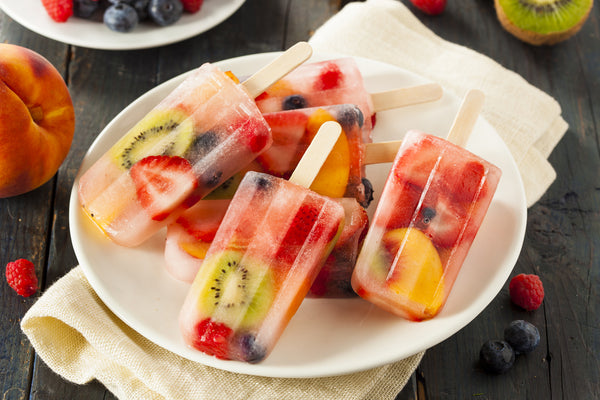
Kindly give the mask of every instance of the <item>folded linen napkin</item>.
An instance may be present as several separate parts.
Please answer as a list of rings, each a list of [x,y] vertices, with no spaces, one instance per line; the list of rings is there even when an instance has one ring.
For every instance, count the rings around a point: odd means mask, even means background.
[[[152,343],[120,321],[99,299],[86,279],[80,267],[76,267],[47,290],[25,315],[20,325],[39,355],[52,370],[71,382],[83,384],[96,378],[120,399],[337,399],[394,399],[417,367],[424,353],[420,353],[399,362],[355,374],[315,379],[285,379],[250,376],[222,371],[187,360]],[[560,107],[553,99],[530,85],[521,78],[484,56],[468,49],[442,40],[421,24],[401,2],[393,0],[369,0],[363,3],[351,3],[319,29],[310,41],[315,49],[370,58],[396,65],[438,82],[461,98],[469,88],[481,88],[486,95],[485,117],[505,140],[518,163],[526,188],[528,204],[533,204],[553,181],[555,174],[546,159],[568,127],[560,116]],[[509,94],[512,102],[504,101]]]
[[[569,127],[561,116],[561,108],[553,98],[534,87],[517,74],[508,70],[489,58],[468,48],[445,41],[427,28],[398,0],[368,0],[364,2],[351,2],[317,30],[309,42],[315,50],[364,57],[395,65],[441,84],[444,88],[461,99],[469,89],[480,89],[485,93],[486,99],[482,114],[504,140],[516,161],[524,184],[528,206],[533,205],[544,193],[556,177],[555,171],[546,159]]]
[[[22,328],[40,357],[54,371],[69,381],[82,385],[96,378],[120,399],[161,400],[211,400],[316,399],[350,400],[359,399],[394,399],[418,365],[422,357],[421,353],[395,363],[362,372],[334,377],[304,379],[260,377],[233,373],[202,365],[179,356],[154,344],[130,328],[112,313],[98,297],[86,279],[81,267],[76,267],[49,288],[26,314],[21,323]]]

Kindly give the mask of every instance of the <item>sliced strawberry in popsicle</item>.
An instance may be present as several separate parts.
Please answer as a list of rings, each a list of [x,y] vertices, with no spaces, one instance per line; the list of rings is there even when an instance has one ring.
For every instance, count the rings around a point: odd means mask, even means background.
[[[153,220],[161,221],[168,217],[173,210],[198,187],[198,181],[193,173],[191,164],[184,158],[177,156],[147,156],[132,166],[130,174],[134,182],[138,199],[141,205],[150,213]]]

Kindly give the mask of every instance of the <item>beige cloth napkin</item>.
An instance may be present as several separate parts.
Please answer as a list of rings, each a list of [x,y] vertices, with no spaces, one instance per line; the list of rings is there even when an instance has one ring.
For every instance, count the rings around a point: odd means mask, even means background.
[[[49,367],[67,380],[81,384],[97,379],[120,399],[163,399],[167,400],[222,399],[394,399],[417,367],[422,357],[421,353],[396,363],[350,375],[313,379],[283,379],[242,375],[219,370],[184,359],[150,342],[120,321],[98,298],[80,269],[76,267],[47,290],[26,314],[21,323],[22,328],[37,352]],[[319,29],[310,41],[316,50],[329,51],[371,58],[397,65],[438,82],[461,98],[468,88],[481,88],[486,94],[486,105],[483,112],[488,121],[493,124],[510,148],[520,168],[526,188],[528,203],[533,205],[556,177],[546,158],[568,127],[560,116],[560,107],[554,100],[490,59],[468,49],[442,40],[426,28],[399,2],[392,0],[370,0],[364,3],[351,3]]]
[[[439,83],[448,91],[462,98],[468,89],[480,89],[485,93],[486,99],[482,114],[494,127],[510,149],[520,171],[525,188],[527,203],[530,207],[537,201],[555,179],[556,175],[547,158],[569,126],[561,117],[561,108],[553,98],[531,85],[514,72],[508,70],[489,58],[470,49],[443,40],[423,25],[403,4],[396,0],[369,0],[350,3],[316,32],[310,41],[315,51],[323,51],[364,57],[396,65]]]
[[[420,362],[422,353],[396,363],[358,373],[340,376],[311,379],[289,379],[260,377],[233,373],[220,370],[187,360],[154,344],[127,326],[112,313],[97,296],[85,277],[81,268],[76,267],[48,289],[26,314],[21,323],[22,328],[40,357],[54,371],[71,382],[83,384],[95,379],[101,382],[119,399],[212,400],[263,400],[267,399],[288,400],[326,399],[337,400],[372,399],[382,400],[395,398]]]

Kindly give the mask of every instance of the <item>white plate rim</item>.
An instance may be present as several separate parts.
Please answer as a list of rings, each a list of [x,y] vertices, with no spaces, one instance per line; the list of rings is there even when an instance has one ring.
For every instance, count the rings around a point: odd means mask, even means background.
[[[437,317],[429,321],[420,322],[418,326],[430,324],[432,330],[437,330],[436,334],[425,338],[408,349],[387,354],[376,359],[361,360],[357,364],[331,365],[326,363],[322,365],[290,366],[270,365],[267,358],[263,363],[253,364],[221,360],[196,352],[184,349],[172,343],[165,343],[163,338],[155,332],[147,331],[130,311],[123,308],[103,284],[94,267],[94,262],[88,259],[85,248],[79,239],[82,232],[79,224],[81,218],[76,191],[79,174],[75,180],[71,195],[69,215],[72,241],[77,258],[88,280],[99,296],[114,313],[128,325],[153,342],[183,357],[210,366],[232,372],[270,377],[291,378],[309,378],[333,376],[357,372],[377,367],[397,361],[425,350],[443,341],[471,322],[496,296],[509,276],[519,256],[525,233],[527,212],[523,184],[516,165],[508,149],[490,124],[480,116],[475,129],[486,129],[496,136],[496,146],[500,152],[509,154],[509,159],[505,160],[514,181],[515,212],[513,245],[504,259],[503,267],[488,284],[489,289],[475,300],[466,310],[460,310],[451,316],[452,324],[440,331],[445,310]],[[122,122],[127,115],[144,100],[148,100],[167,87],[172,87],[186,76],[188,72],[171,79],[149,91],[133,102],[111,121],[90,147],[84,158],[81,168],[93,153],[98,153],[102,137],[118,122]],[[225,69],[242,66],[249,63],[265,63],[276,56],[279,52],[249,55],[221,61],[215,64]],[[394,69],[422,82],[423,78],[394,66],[354,56],[361,67],[365,65]],[[312,60],[334,58],[339,56],[332,54],[314,54]],[[453,103],[458,104],[459,100],[455,96],[445,93]],[[492,210],[497,202],[495,197],[489,210]],[[397,324],[416,324],[399,320]],[[461,278],[460,273],[455,286]],[[322,301],[310,299],[309,302]],[[361,302],[357,299],[348,301]],[[451,297],[446,308],[451,303]]]
[[[72,16],[66,23],[57,23],[50,18],[39,0],[0,0],[0,8],[11,18],[24,27],[41,35],[57,41],[72,45],[101,50],[132,50],[163,46],[184,40],[202,33],[223,22],[239,9],[246,0],[205,0],[199,12],[192,14],[184,12],[180,20],[171,26],[161,27],[148,22],[139,24],[131,33],[121,33],[112,31],[101,23]]]

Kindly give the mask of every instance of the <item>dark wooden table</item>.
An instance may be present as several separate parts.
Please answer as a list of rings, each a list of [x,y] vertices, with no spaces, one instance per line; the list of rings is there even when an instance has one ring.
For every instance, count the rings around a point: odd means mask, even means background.
[[[577,36],[562,44],[539,48],[524,44],[504,32],[496,20],[492,0],[480,1],[450,1],[443,16],[429,17],[415,10],[415,14],[438,35],[487,55],[554,97],[561,105],[570,128],[549,159],[559,175],[544,197],[529,210],[525,243],[513,273],[536,273],[542,278],[546,293],[544,304],[536,312],[525,312],[511,305],[506,285],[493,302],[472,322],[452,337],[428,350],[420,366],[397,399],[600,399],[600,7],[596,5],[588,22]],[[0,265],[21,257],[34,261],[44,289],[55,282],[77,263],[71,244],[68,227],[68,197],[82,157],[96,136],[117,113],[143,93],[168,79],[208,61],[216,61],[247,54],[281,50],[300,40],[307,40],[313,31],[345,5],[341,0],[248,0],[229,20],[201,35],[166,47],[133,51],[104,51],[72,46],[45,38],[22,27],[0,11],[0,41],[28,47],[44,55],[61,71],[68,84],[75,106],[77,126],[70,154],[53,180],[36,190],[21,196],[0,200]],[[97,382],[82,386],[73,385],[55,374],[38,358],[18,326],[21,318],[41,293],[27,299],[17,296],[2,279],[0,286],[1,317],[0,324],[0,393],[2,399],[114,399],[113,395]],[[541,333],[541,343],[534,353],[518,359],[514,367],[504,375],[492,376],[482,372],[477,363],[480,346],[487,339],[500,337],[504,328],[512,319],[525,319],[537,325]]]

